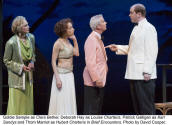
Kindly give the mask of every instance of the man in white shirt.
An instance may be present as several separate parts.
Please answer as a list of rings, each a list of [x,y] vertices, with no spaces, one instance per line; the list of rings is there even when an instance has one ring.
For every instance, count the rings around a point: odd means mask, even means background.
[[[130,87],[133,104],[134,109],[136,114],[139,115],[154,115],[155,113],[154,99],[155,85],[155,79],[157,78],[156,71],[156,62],[158,50],[157,33],[155,27],[147,21],[145,17],[146,15],[146,10],[143,4],[133,4],[135,5],[131,6],[130,11],[129,17],[130,17],[132,23],[139,23],[134,28],[131,34],[129,42],[129,45],[117,45],[113,44],[108,46],[112,51],[116,51],[116,54],[121,55],[128,55],[126,71],[125,75],[125,79],[128,79],[130,82]]]

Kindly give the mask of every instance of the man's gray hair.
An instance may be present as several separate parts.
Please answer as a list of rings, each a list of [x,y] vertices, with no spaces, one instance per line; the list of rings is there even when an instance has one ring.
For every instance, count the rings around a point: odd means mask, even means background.
[[[97,15],[96,15],[92,17],[91,16],[90,22],[90,26],[92,30],[95,30],[98,24],[100,24],[101,20],[102,17],[103,19],[103,15],[101,14]]]

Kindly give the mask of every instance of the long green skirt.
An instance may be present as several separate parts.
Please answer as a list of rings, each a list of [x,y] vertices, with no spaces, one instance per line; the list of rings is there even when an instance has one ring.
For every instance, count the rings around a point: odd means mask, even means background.
[[[14,88],[9,88],[9,98],[8,102],[7,115],[33,115],[34,113],[33,95],[33,84],[30,85],[29,80],[26,80],[26,89],[24,90],[22,90]]]

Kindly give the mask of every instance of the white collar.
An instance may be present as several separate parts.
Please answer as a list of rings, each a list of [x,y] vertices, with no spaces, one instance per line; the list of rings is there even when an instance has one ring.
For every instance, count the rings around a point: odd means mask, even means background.
[[[142,24],[148,21],[147,20],[145,17],[143,20],[142,18],[142,20],[138,22],[138,24]]]
[[[101,39],[101,35],[95,31],[92,31],[99,37],[97,38]]]

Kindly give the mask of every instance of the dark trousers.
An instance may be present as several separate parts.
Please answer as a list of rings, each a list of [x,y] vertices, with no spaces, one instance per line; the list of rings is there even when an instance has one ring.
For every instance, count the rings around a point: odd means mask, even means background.
[[[101,115],[101,113],[103,102],[104,92],[104,88],[93,87],[89,86],[84,86],[84,113],[82,114],[87,115]]]
[[[134,110],[137,115],[155,115],[155,107],[154,103],[155,87],[155,80],[150,80],[147,82],[143,80],[130,80],[130,88],[131,94]]]

